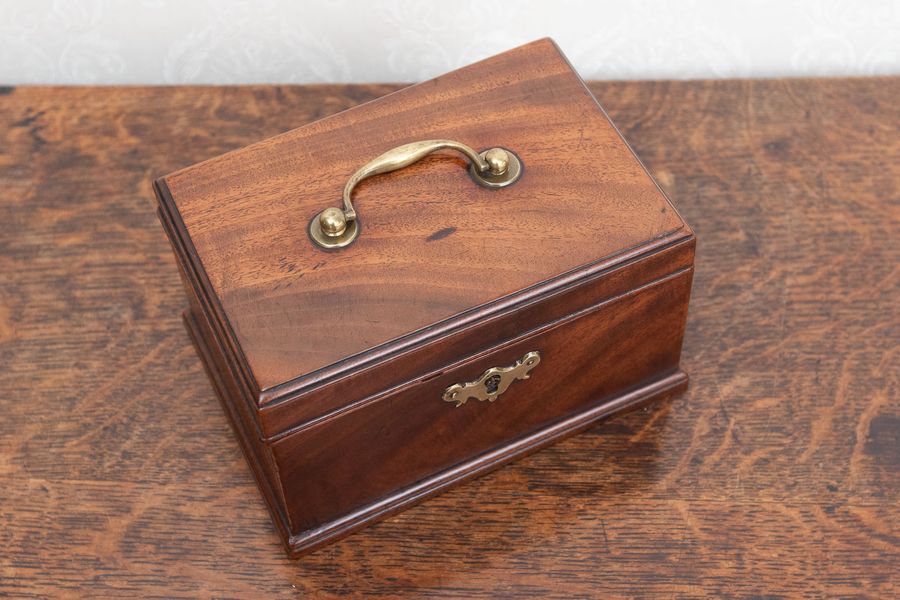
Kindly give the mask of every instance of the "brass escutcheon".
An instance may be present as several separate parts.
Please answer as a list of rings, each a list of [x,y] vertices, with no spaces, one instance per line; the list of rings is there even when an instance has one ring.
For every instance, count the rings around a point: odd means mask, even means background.
[[[504,393],[515,380],[524,380],[530,378],[530,371],[540,363],[541,357],[539,351],[530,351],[510,367],[494,367],[487,370],[476,380],[465,383],[459,383],[449,386],[443,394],[443,400],[447,402],[456,402],[456,408],[466,403],[469,398],[473,398],[477,400],[493,402],[500,395]]]

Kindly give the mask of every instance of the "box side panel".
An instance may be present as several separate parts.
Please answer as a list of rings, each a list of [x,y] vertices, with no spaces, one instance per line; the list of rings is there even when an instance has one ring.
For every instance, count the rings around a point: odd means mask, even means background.
[[[269,509],[278,532],[286,546],[290,543],[290,528],[285,511],[284,498],[269,448],[260,442],[259,438],[247,426],[246,418],[241,413],[242,403],[235,397],[238,393],[233,377],[225,370],[221,360],[221,354],[215,350],[208,325],[193,309],[184,312],[185,324],[228,419],[236,436],[249,466],[255,477],[261,493]]]
[[[247,389],[246,400],[253,411],[257,431],[259,427],[255,414],[258,403],[259,391],[239,347],[235,345],[235,341],[227,321],[223,321],[215,299],[208,296],[209,286],[205,279],[205,272],[184,229],[165,182],[157,179],[153,185],[158,203],[157,214],[175,254],[184,284],[190,297],[195,298],[200,309],[207,318],[212,332],[222,348],[224,356],[233,369],[233,374],[242,389]]]
[[[261,441],[256,419],[246,390],[235,376],[233,367],[224,348],[217,340],[213,328],[194,286],[186,273],[185,259],[168,226],[162,211],[158,211],[158,216],[170,238],[184,288],[187,296],[189,308],[184,314],[185,324],[215,390],[238,438],[248,462],[256,477],[261,491],[269,506],[281,534],[286,540],[289,532],[285,510],[284,498],[273,458],[269,446]]]
[[[294,536],[300,538],[342,528],[350,515],[359,524],[377,517],[385,505],[400,503],[425,481],[468,464],[475,473],[480,456],[495,455],[514,457],[521,452],[502,449],[582,415],[598,414],[631,392],[683,378],[678,369],[693,268],[689,266],[660,280],[560,319],[450,367],[435,377],[384,395],[359,409],[296,432],[271,445],[282,481]],[[471,399],[458,407],[441,399],[447,386],[475,380],[489,368],[509,366],[533,350],[541,353],[540,363],[526,379],[515,381],[494,403]]]

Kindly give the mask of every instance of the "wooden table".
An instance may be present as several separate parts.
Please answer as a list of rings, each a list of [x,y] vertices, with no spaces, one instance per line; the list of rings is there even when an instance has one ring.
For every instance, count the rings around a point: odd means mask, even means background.
[[[458,598],[776,595],[896,597],[900,592],[900,167],[900,79],[597,83],[590,86],[699,235],[698,262],[683,362],[692,379],[689,392],[671,402],[613,420],[297,561],[286,559],[257,489],[179,318],[184,299],[173,257],[154,213],[151,178],[389,92],[393,86],[343,86],[200,88],[2,88],[0,98],[0,488],[0,596],[248,597],[439,596]]]

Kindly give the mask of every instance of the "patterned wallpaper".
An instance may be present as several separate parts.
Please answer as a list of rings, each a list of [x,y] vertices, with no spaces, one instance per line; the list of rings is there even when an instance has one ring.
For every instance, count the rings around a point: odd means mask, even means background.
[[[681,0],[616,0],[453,0],[306,0],[0,0],[0,83],[126,83],[393,82],[421,80],[542,36],[554,37],[584,77],[594,79],[900,74],[900,0]]]

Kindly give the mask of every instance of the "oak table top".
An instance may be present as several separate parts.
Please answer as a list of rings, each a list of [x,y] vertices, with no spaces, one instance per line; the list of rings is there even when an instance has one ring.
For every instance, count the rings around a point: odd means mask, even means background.
[[[680,398],[614,419],[298,560],[287,559],[241,452],[180,320],[184,297],[173,256],[155,215],[152,178],[395,90],[387,85],[134,88],[0,88],[0,596],[287,597],[385,597],[848,596],[888,597],[900,594],[900,98],[900,78],[865,79],[594,83],[591,88],[698,235],[696,271],[683,357],[691,388]]]

